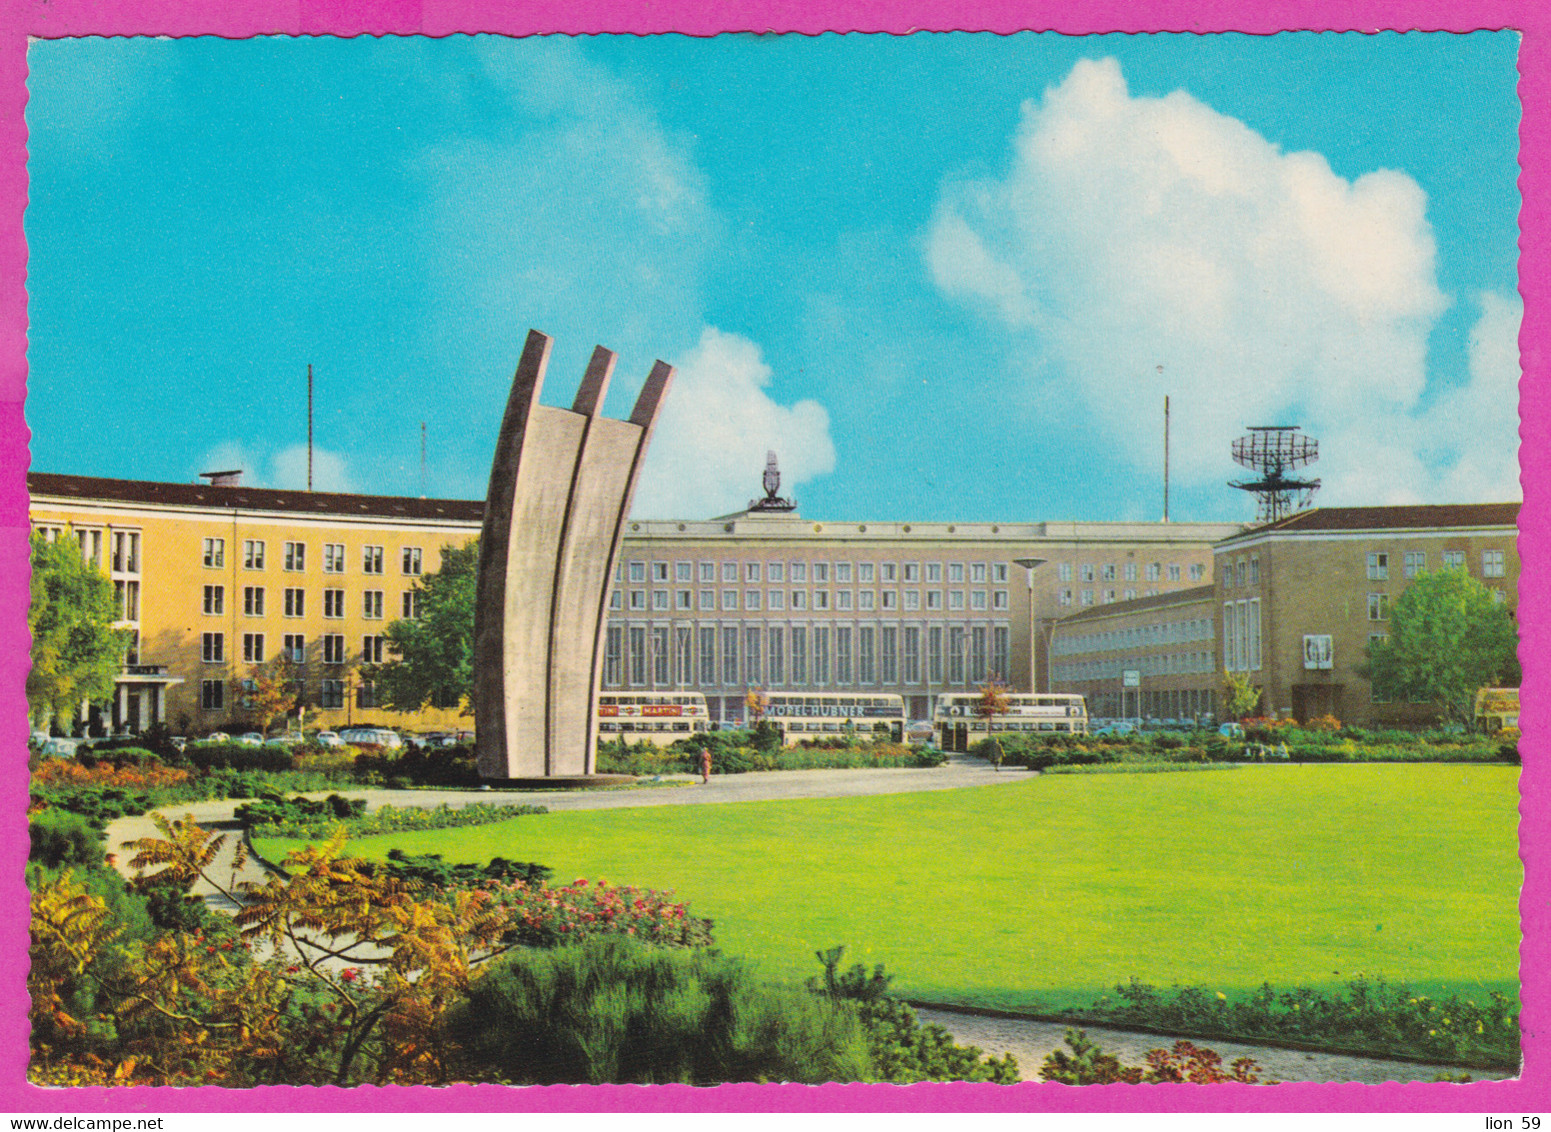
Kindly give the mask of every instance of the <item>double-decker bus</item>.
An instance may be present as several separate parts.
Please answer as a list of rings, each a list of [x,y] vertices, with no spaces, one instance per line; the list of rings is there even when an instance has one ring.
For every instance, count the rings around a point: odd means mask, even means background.
[[[708,731],[709,718],[704,695],[692,692],[608,692],[599,694],[594,717],[599,741],[620,740],[631,742],[645,740],[659,746],[665,746],[678,739]]]
[[[1007,710],[988,721],[979,714],[981,696],[977,693],[948,693],[937,696],[934,715],[934,727],[943,751],[966,752],[970,745],[991,733],[1020,732],[1058,733],[1087,733],[1088,716],[1084,698],[1077,694],[1029,693],[1007,693]]]
[[[903,697],[895,694],[835,693],[800,694],[775,692],[769,694],[764,716],[782,731],[784,744],[794,745],[803,740],[819,740],[850,735],[885,738],[895,742],[902,741],[905,720]]]

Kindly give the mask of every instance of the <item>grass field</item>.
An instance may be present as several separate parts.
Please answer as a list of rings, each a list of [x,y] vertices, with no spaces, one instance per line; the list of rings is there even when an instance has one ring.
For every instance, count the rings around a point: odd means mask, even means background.
[[[1235,996],[1262,983],[1336,988],[1360,973],[1408,983],[1421,993],[1517,991],[1518,940],[1517,771],[1511,767],[1427,764],[1247,767],[1231,773],[1037,777],[1016,785],[877,797],[560,812],[490,826],[361,839],[351,851],[379,858],[395,847],[478,863],[497,855],[549,864],[558,880],[586,877],[674,890],[698,914],[714,918],[718,945],[782,977],[817,974],[813,951],[844,942],[848,961],[884,962],[904,995],[930,1000],[1035,1011],[1085,1004],[1131,976],[1159,985],[1197,984]],[[260,842],[265,855],[283,855],[288,842]]]

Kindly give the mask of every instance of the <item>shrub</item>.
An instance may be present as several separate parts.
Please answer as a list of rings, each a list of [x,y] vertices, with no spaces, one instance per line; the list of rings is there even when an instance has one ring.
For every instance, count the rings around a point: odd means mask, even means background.
[[[793,1081],[816,1083],[867,1079],[871,1069],[865,1039],[854,1008],[795,988],[762,982],[740,961],[706,952],[661,949],[614,936],[556,950],[516,952],[473,983],[466,1001],[450,1012],[448,1030],[462,1054],[464,1079],[497,1080],[513,1084],[682,1082],[701,1085],[741,1081]]]
[[[1252,1084],[1260,1082],[1259,1067],[1251,1058],[1241,1058],[1233,1061],[1230,1072],[1223,1069],[1220,1056],[1213,1050],[1196,1046],[1185,1040],[1178,1041],[1169,1049],[1152,1049],[1145,1056],[1146,1066],[1127,1067],[1088,1040],[1085,1031],[1068,1028],[1066,1032],[1066,1043],[1072,1054],[1058,1048],[1048,1056],[1040,1071],[1041,1080],[1072,1085],[1127,1083],[1183,1083],[1206,1084],[1233,1082]]]
[[[548,813],[545,806],[472,804],[454,808],[445,804],[434,808],[382,806],[368,814],[364,812],[365,799],[346,799],[334,794],[321,802],[300,798],[285,800],[274,794],[266,794],[260,801],[238,808],[234,816],[262,836],[315,840],[327,837],[337,826],[343,826],[349,835],[355,837],[378,834],[462,827],[496,823],[520,816]]]
[[[409,783],[422,786],[477,787],[485,784],[479,773],[472,747],[463,746],[421,750],[407,747],[396,754],[370,744],[362,745],[354,763],[356,777],[363,782],[384,782],[389,779],[407,779]]]
[[[553,947],[603,935],[626,935],[642,942],[685,948],[705,948],[713,944],[711,920],[690,915],[686,904],[672,902],[671,893],[579,879],[567,886],[555,888],[526,884],[519,880],[487,881],[477,885],[511,911],[515,927],[511,939],[528,946]]]
[[[536,863],[510,861],[502,857],[493,858],[489,864],[482,867],[473,863],[452,864],[445,861],[440,854],[410,855],[399,849],[389,851],[387,862],[367,870],[371,872],[377,869],[413,885],[442,889],[472,886],[483,880],[509,881],[517,880],[529,885],[541,885],[547,881],[553,870]]]
[[[73,866],[102,867],[105,857],[101,836],[90,820],[79,814],[48,806],[31,814],[28,827],[30,841],[29,860],[50,869]]]
[[[289,771],[295,768],[293,755],[283,747],[247,746],[239,744],[205,743],[189,744],[182,756],[189,764],[202,770],[219,768],[236,770]]]
[[[1343,726],[1340,720],[1332,715],[1329,714],[1309,720],[1304,726],[1308,730],[1334,733],[1341,731]]]

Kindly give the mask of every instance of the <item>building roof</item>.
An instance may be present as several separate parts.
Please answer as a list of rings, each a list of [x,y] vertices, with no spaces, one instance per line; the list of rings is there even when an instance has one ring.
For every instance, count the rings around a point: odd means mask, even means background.
[[[1440,530],[1515,526],[1520,503],[1483,503],[1426,505],[1414,504],[1387,506],[1316,508],[1299,512],[1275,522],[1255,527],[1225,541],[1271,534],[1399,530]]]
[[[1189,588],[1094,606],[1060,619],[1055,624],[1056,629],[1068,625],[1190,602],[1212,600],[1217,592],[1214,584]]]
[[[218,486],[111,479],[41,472],[27,473],[29,495],[97,501],[111,501],[144,505],[302,513],[306,514],[411,519],[477,524],[483,521],[484,502],[283,490],[240,486]]]

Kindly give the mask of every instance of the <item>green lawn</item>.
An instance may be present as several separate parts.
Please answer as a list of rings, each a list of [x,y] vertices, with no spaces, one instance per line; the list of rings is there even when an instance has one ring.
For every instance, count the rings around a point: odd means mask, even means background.
[[[805,977],[818,971],[813,951],[845,942],[848,961],[884,962],[908,997],[1035,1011],[1089,1002],[1117,981],[1199,984],[1234,996],[1263,982],[1333,988],[1360,973],[1407,982],[1420,991],[1517,992],[1518,937],[1517,770],[1506,766],[1421,764],[1250,767],[1218,774],[1048,776],[1006,786],[881,797],[560,812],[490,826],[361,839],[352,848],[378,858],[394,847],[480,863],[495,855],[548,863],[559,881],[585,876],[672,890],[715,923],[718,945],[778,975]],[[267,842],[261,852],[282,855],[288,843]]]

